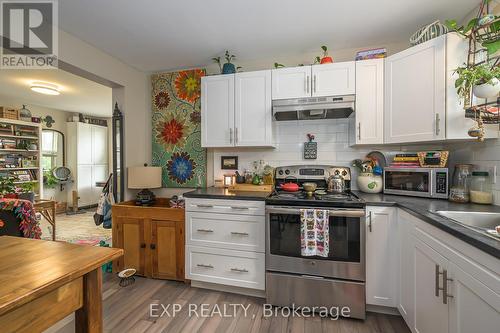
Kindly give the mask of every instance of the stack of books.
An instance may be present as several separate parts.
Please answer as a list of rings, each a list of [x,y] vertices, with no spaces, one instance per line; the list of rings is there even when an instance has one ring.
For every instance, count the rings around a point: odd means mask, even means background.
[[[390,166],[392,167],[409,168],[416,168],[420,167],[419,159],[417,153],[399,153],[401,154],[396,154]]]

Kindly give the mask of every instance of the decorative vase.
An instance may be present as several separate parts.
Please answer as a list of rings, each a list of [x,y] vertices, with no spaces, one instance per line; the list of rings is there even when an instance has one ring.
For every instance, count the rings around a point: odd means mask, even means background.
[[[236,69],[234,64],[230,63],[225,63],[222,68],[222,74],[232,74],[236,73]]]
[[[363,192],[368,193],[379,193],[382,191],[383,187],[383,183],[382,176],[378,175],[374,175],[373,173],[360,173],[357,178],[357,181],[358,189]]]
[[[497,97],[497,96],[500,91],[500,81],[496,78],[494,78],[492,83],[486,83],[479,85],[475,85],[473,88],[473,93],[477,98],[486,99],[493,98]]]

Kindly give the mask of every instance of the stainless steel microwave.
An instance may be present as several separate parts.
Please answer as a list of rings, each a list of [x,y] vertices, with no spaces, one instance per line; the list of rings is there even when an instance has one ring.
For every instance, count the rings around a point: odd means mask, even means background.
[[[384,193],[388,194],[392,194],[412,196],[434,198],[440,198],[447,199],[448,197],[449,183],[448,168],[404,168],[388,167],[384,169]]]

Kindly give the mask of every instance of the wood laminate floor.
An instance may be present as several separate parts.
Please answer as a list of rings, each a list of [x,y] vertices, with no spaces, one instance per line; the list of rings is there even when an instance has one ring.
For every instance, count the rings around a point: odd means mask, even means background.
[[[123,288],[118,285],[118,278],[110,274],[105,274],[103,288],[104,310],[104,322],[105,332],[166,332],[170,333],[179,332],[234,332],[238,333],[251,332],[306,332],[317,333],[324,332],[347,333],[403,333],[410,332],[401,317],[381,314],[368,313],[365,321],[349,319],[332,320],[328,318],[286,318],[281,316],[269,318],[263,318],[263,299],[190,287],[186,284],[177,282],[138,278],[134,284]],[[201,318],[201,304],[209,304],[208,311],[215,310],[216,304],[220,310],[232,304],[241,304],[249,306],[245,317],[243,308],[236,310],[236,316],[224,317],[217,315],[207,318]],[[175,316],[150,317],[150,304],[158,304],[159,311],[153,305],[153,314],[158,315],[162,310],[161,304],[166,306],[176,303],[183,307]],[[188,315],[190,304],[198,305],[199,317]],[[168,311],[172,314],[171,307]]]

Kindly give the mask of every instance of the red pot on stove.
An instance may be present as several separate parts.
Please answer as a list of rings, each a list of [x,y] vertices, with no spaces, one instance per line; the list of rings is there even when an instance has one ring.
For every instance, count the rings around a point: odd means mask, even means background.
[[[295,183],[289,182],[281,185],[281,189],[288,192],[295,192],[299,191],[299,185]]]

